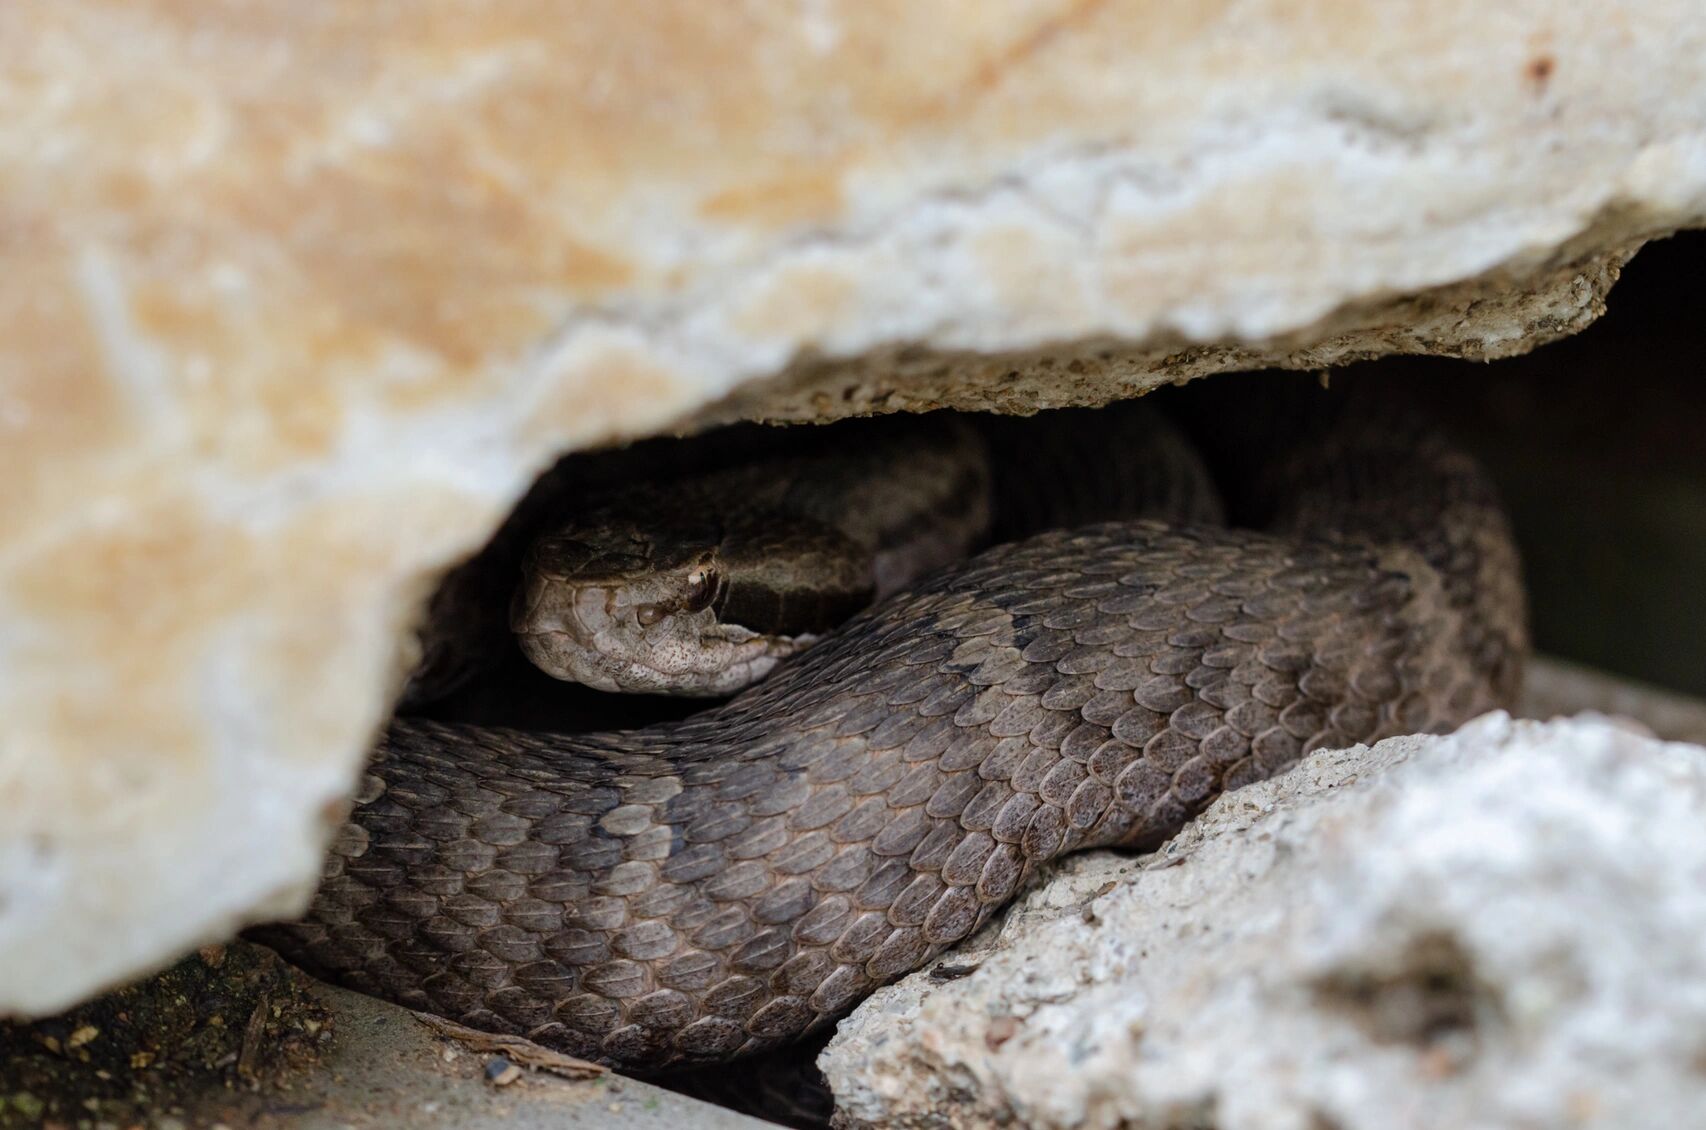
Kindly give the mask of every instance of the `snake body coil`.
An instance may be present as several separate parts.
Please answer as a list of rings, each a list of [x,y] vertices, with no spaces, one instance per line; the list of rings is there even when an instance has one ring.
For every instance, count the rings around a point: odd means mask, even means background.
[[[1526,643],[1515,553],[1492,493],[1473,463],[1432,435],[1346,412],[1314,420],[1287,449],[1233,451],[1237,477],[1254,488],[1228,502],[1262,531],[1138,521],[1095,525],[1003,545],[934,575],[872,608],[741,696],[692,718],[630,732],[567,737],[400,720],[387,731],[309,917],[266,938],[307,967],[346,984],[482,1028],[519,1033],[572,1054],[639,1069],[721,1060],[793,1040],[972,932],[1052,858],[1087,847],[1155,844],[1227,789],[1272,775],[1310,750],[1451,727],[1511,697]]]

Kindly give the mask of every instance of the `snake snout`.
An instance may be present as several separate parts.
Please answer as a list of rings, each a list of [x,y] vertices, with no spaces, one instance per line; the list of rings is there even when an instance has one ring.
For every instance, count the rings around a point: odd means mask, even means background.
[[[531,574],[516,589],[511,603],[510,627],[522,649],[537,666],[559,678],[567,678],[567,655],[596,651],[599,626],[609,620],[609,592],[602,587],[570,584],[548,575]]]
[[[509,611],[510,629],[517,634],[526,634],[544,630],[559,630],[563,627],[556,587],[548,577],[530,571],[513,593]]]

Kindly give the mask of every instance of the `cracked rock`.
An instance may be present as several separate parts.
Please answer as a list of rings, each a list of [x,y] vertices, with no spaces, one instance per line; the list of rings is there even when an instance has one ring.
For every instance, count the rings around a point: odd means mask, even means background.
[[[1225,797],[1156,855],[1138,859],[1102,853],[1076,859],[957,953],[871,998],[846,1021],[819,1061],[836,1092],[840,1127],[1214,1127],[1218,1130],[1691,1125],[1706,1102],[1706,748],[1654,740],[1596,714],[1541,724],[1494,713],[1445,738],[1416,737],[1312,756],[1284,776]]]

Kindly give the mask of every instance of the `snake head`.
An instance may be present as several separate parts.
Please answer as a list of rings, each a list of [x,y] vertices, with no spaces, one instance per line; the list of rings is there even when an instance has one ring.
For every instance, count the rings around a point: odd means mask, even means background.
[[[607,691],[709,697],[729,694],[760,677],[795,648],[795,642],[768,637],[718,618],[727,589],[719,558],[720,530],[672,528],[666,535],[631,520],[602,517],[568,523],[531,545],[511,608],[511,627],[528,659],[550,676]]]

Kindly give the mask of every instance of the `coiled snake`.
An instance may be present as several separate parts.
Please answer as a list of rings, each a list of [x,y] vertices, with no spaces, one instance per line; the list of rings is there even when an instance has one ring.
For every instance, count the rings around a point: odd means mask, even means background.
[[[325,977],[478,1027],[520,1034],[577,1056],[646,1069],[722,1060],[794,1040],[968,935],[1054,857],[1088,847],[1155,844],[1225,790],[1274,774],[1310,750],[1452,727],[1512,696],[1526,643],[1515,551],[1492,491],[1473,462],[1438,437],[1387,413],[1352,410],[1325,393],[1299,413],[1250,415],[1242,431],[1211,413],[1207,428],[1233,517],[1259,530],[1135,520],[1043,533],[948,566],[865,611],[745,693],[690,718],[631,731],[569,737],[399,719],[386,732],[307,919],[268,930],[265,940]],[[1286,444],[1250,441],[1278,430]]]

